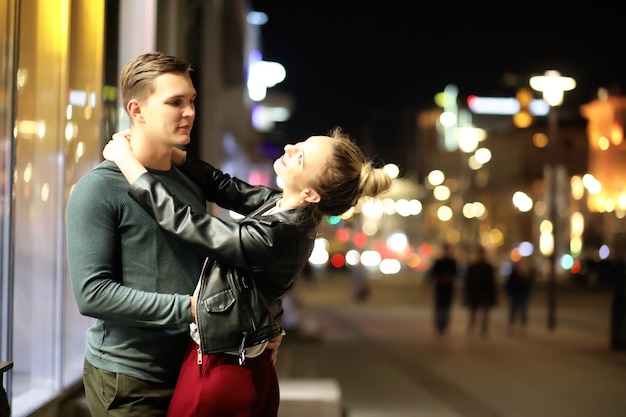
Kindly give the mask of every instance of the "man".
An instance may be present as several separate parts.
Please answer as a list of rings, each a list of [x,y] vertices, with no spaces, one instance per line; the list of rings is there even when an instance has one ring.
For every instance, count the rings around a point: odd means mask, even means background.
[[[167,236],[145,210],[128,195],[129,185],[115,164],[106,160],[77,182],[67,204],[67,234],[68,256],[72,288],[80,313],[97,319],[87,333],[83,381],[92,417],[165,416],[189,338],[189,328],[195,309],[195,298],[191,297],[199,277],[204,257],[190,245]],[[207,209],[200,188],[170,163],[174,147],[188,144],[195,116],[194,103],[196,92],[190,77],[191,64],[175,57],[156,52],[138,56],[122,69],[120,85],[123,102],[131,121],[132,150],[137,159],[162,181],[171,192],[198,212]],[[276,342],[267,348],[277,348]]]
[[[477,314],[482,313],[480,328],[480,334],[484,337],[488,336],[489,320],[489,311],[495,306],[497,298],[497,287],[494,266],[488,261],[485,248],[481,246],[477,248],[474,261],[468,267],[465,275],[464,286],[464,304],[469,310],[468,333],[472,334],[476,325]]]
[[[442,244],[442,252],[439,258],[437,258],[429,272],[429,277],[433,284],[434,322],[435,329],[437,333],[442,335],[446,333],[450,322],[450,313],[453,297],[455,280],[457,276],[457,263],[452,254],[451,246],[447,243]]]

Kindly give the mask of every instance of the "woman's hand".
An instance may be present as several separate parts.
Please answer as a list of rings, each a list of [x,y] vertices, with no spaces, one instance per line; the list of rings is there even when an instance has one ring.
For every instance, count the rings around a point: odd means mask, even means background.
[[[286,334],[284,331],[282,333],[269,341],[267,347],[266,347],[270,352],[270,358],[271,362],[275,365],[277,360],[278,350],[279,347],[282,342],[282,340]]]
[[[137,160],[132,151],[130,143],[130,130],[127,130],[114,134],[112,139],[107,143],[103,150],[103,157],[108,160],[113,162],[117,165],[124,176],[130,184],[133,184],[138,177],[147,172],[147,169]]]
[[[125,158],[132,157],[132,152],[130,144],[130,135],[124,135],[123,132],[119,132],[114,134],[112,139],[106,144],[103,150],[103,157],[108,160],[114,162],[118,163],[119,159]]]

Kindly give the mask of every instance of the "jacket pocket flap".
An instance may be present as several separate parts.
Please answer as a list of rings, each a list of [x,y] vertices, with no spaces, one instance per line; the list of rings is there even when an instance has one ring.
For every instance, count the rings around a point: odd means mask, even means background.
[[[202,305],[204,306],[208,313],[222,313],[228,310],[235,302],[235,298],[233,293],[231,289],[228,289],[213,295],[207,298],[202,301]]]

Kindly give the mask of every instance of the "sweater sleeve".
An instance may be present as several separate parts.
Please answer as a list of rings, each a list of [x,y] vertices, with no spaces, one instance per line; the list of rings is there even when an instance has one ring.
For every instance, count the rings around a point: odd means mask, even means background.
[[[124,284],[121,257],[120,233],[118,226],[121,213],[120,204],[115,202],[118,197],[128,198],[126,190],[116,189],[111,183],[96,175],[86,175],[76,184],[68,201],[66,216],[67,246],[71,285],[80,314],[129,326],[183,328],[192,321],[189,295],[153,292],[138,289]]]

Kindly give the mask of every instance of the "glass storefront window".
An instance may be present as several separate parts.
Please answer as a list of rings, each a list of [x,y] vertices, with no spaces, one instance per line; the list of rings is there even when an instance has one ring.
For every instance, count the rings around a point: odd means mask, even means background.
[[[66,264],[65,243],[65,207],[72,185],[87,171],[101,161],[103,114],[103,80],[105,0],[21,0],[20,4],[16,107],[15,112],[15,159],[13,173],[14,193],[13,275],[12,372],[11,396],[13,417],[25,416],[55,396],[66,387],[81,379],[85,331],[91,320],[79,314],[72,296]]]

